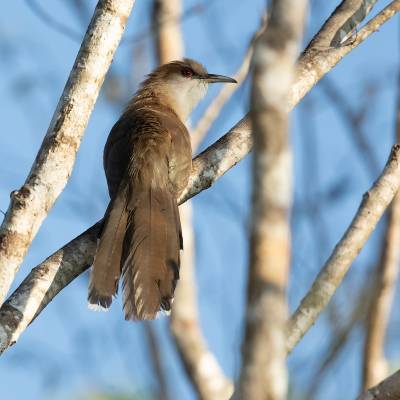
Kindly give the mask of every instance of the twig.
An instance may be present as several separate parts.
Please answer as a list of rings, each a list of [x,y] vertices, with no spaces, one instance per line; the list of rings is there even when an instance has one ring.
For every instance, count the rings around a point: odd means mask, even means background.
[[[243,344],[243,363],[237,390],[234,395],[236,399],[254,400],[263,399],[276,400],[286,398],[288,381],[285,363],[286,354],[285,343],[287,316],[286,291],[290,259],[290,225],[289,216],[292,204],[292,152],[289,140],[287,102],[295,70],[295,63],[302,33],[307,1],[293,0],[272,1],[271,15],[266,32],[257,41],[253,58],[253,81],[251,97],[251,114],[254,130],[253,194],[250,251],[245,337]]]
[[[239,68],[233,77],[238,83],[237,85],[224,85],[217,95],[210,104],[193,129],[191,133],[191,140],[193,149],[197,149],[201,142],[204,138],[213,123],[220,114],[222,108],[244,81],[248,74],[250,65],[250,61],[252,57],[256,40],[266,29],[266,18],[264,18],[261,26],[253,36],[249,44],[245,55]]]
[[[384,354],[384,349],[385,337],[390,315],[391,306],[396,286],[400,257],[400,194],[398,193],[395,197],[389,209],[388,219],[385,237],[382,247],[382,253],[378,271],[375,290],[372,297],[373,301],[370,309],[368,315],[366,327],[366,336],[364,350],[363,373],[363,389],[365,390],[381,381],[388,373],[388,364]],[[397,104],[395,141],[400,144],[400,92],[399,90]],[[400,83],[400,74],[397,82]]]
[[[71,28],[67,25],[55,19],[52,15],[47,12],[45,8],[38,4],[36,0],[25,0],[26,3],[31,10],[35,15],[52,29],[77,43],[81,43],[83,34]],[[204,4],[198,3],[185,10],[181,15],[176,15],[169,18],[167,22],[177,22],[185,20],[197,15],[204,10]],[[133,36],[123,38],[121,41],[121,45],[126,45],[138,43],[149,37],[157,28],[157,23],[153,23],[149,28]]]
[[[228,399],[233,391],[233,385],[224,375],[213,353],[209,350],[201,329],[199,321],[197,299],[197,294],[195,282],[194,232],[192,225],[191,206],[190,208],[180,206],[180,211],[182,219],[182,229],[184,233],[184,250],[181,263],[180,279],[176,289],[174,305],[172,309],[170,327],[187,374],[195,389],[200,399]]]
[[[400,0],[395,0],[370,21],[359,31],[355,40],[349,45],[343,47],[326,50],[318,50],[319,41],[315,39],[315,46],[309,45],[306,51],[300,56],[297,69],[297,75],[289,97],[288,108],[293,108],[313,87],[317,82],[339,62],[342,58],[359,45],[400,10]],[[250,118],[247,114],[227,133],[223,136],[213,145],[201,153],[201,159],[204,164],[194,168],[196,173],[192,177],[188,187],[193,189],[193,195],[198,193],[195,187],[199,186],[199,191],[204,189],[203,183],[210,187],[214,181],[235,165],[252,150],[252,138]]]
[[[332,81],[325,77],[325,79],[321,81],[321,87],[338,111],[348,126],[351,140],[352,139],[358,152],[360,162],[364,164],[365,168],[369,173],[373,178],[379,170],[379,164],[373,149],[370,145],[363,129],[363,121],[357,113],[353,110],[346,97],[342,95],[338,89]]]
[[[65,186],[70,176],[79,146],[101,86],[125,27],[126,22],[135,0],[100,0],[96,8],[66,85],[60,99],[45,137],[28,176],[22,188],[12,193],[10,205],[0,229],[0,304],[2,304],[23,259],[42,222]]]
[[[63,258],[62,255],[67,245],[60,249],[32,271],[25,279],[25,285],[21,284],[3,306],[0,312],[7,310],[7,317],[0,318],[0,352],[8,348],[11,342],[16,341],[35,315],[45,308],[55,296],[77,276],[88,268],[88,263],[94,258],[95,244],[94,226],[68,244],[84,249],[89,254],[88,258],[71,255]],[[250,119],[246,116],[219,140],[195,158],[191,175],[187,188],[179,200],[181,203],[210,187],[216,180],[248,154],[252,147]],[[358,42],[349,47],[346,46],[347,51],[334,49],[335,57],[327,57],[327,61],[321,73],[313,69],[319,68],[319,63],[311,63],[309,71],[312,79],[297,77],[297,85],[303,88],[301,92],[298,90],[292,93],[291,107],[301,100],[300,94],[304,96],[323,75],[336,65],[336,63],[355,47],[362,42],[381,25],[393,16],[399,9],[399,0],[390,5],[362,28],[357,37]],[[48,292],[35,294],[36,281],[38,274],[41,280],[47,280]],[[52,282],[53,274],[49,273],[45,263],[52,258],[51,268],[59,269],[60,280]],[[63,263],[68,263],[74,271],[73,275],[63,276]],[[12,299],[21,299],[21,307],[14,307]],[[305,84],[299,83],[300,79],[305,79]],[[304,61],[305,52],[300,59]]]
[[[372,187],[364,196],[360,206],[353,220],[315,280],[310,290],[302,300],[299,306],[291,318],[288,329],[287,348],[289,353],[315,322],[319,315],[326,306],[346,274],[352,263],[363,247],[384,212],[394,197],[400,185],[400,145],[394,145],[389,159],[382,173]]]
[[[156,375],[159,389],[159,393],[158,400],[169,400],[168,391],[168,380],[165,374],[164,369],[162,363],[161,354],[162,352],[157,337],[157,333],[154,325],[148,321],[145,321],[144,326],[147,336],[149,351],[155,375]]]
[[[303,53],[298,64],[298,74],[297,79],[292,91],[292,96],[289,104],[291,107],[303,98],[306,93],[347,54],[359,45],[373,33],[377,31],[383,24],[400,11],[400,0],[394,0],[363,27],[356,34],[347,44],[338,48],[328,47],[327,43],[332,39],[341,21],[347,15],[336,15],[336,10],[327,21]],[[351,2],[351,0],[342,1],[344,5]]]
[[[312,382],[304,397],[306,399],[313,400],[319,388],[324,385],[324,376],[328,371],[332,371],[329,368],[336,360],[347,343],[352,332],[365,321],[365,316],[370,302],[371,284],[366,282],[356,300],[355,298],[356,303],[351,312],[344,322],[337,326],[337,319],[332,322],[336,325],[332,333],[332,338],[328,349],[324,354],[318,370],[313,376]]]

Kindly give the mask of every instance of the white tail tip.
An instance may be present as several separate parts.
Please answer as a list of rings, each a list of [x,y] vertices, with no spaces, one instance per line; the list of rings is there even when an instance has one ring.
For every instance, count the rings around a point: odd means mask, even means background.
[[[108,310],[108,308],[104,307],[99,304],[88,303],[88,306],[89,310],[99,312],[107,312]]]

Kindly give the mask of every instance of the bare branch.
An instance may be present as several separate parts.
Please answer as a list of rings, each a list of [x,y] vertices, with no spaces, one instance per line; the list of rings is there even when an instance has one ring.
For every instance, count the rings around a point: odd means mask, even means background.
[[[23,259],[42,222],[65,186],[71,173],[79,145],[101,86],[125,27],[126,22],[135,0],[100,0],[96,8],[66,85],[60,99],[41,147],[28,176],[21,189],[12,193],[10,205],[0,229],[0,304],[2,304]]]
[[[14,343],[25,329],[62,288],[66,286],[92,264],[96,248],[97,233],[100,225],[99,223],[90,228],[56,252],[32,270],[18,288],[0,308],[0,353]]]
[[[191,138],[192,146],[195,150],[204,138],[213,123],[219,115],[223,107],[233,94],[243,82],[247,76],[249,71],[250,63],[253,53],[255,41],[266,29],[266,18],[264,18],[261,26],[253,36],[250,42],[245,55],[239,68],[233,77],[238,83],[237,85],[224,85],[220,91],[207,108],[205,112],[201,117],[196,126],[191,130]]]
[[[358,400],[396,400],[400,398],[400,371],[398,371],[377,385],[365,392],[356,399]]]
[[[224,375],[213,353],[209,350],[200,327],[198,312],[197,298],[197,294],[195,282],[194,245],[194,232],[191,223],[192,219],[191,212],[191,207],[185,207],[187,203],[180,207],[180,212],[182,219],[182,229],[184,233],[184,251],[182,255],[182,267],[180,273],[180,279],[176,289],[174,305],[172,309],[170,327],[186,371],[200,399],[228,399],[233,391],[233,385]]]
[[[360,206],[353,220],[315,280],[310,290],[302,300],[299,306],[291,318],[288,329],[287,347],[288,353],[292,350],[314,323],[331,298],[355,259],[363,247],[384,212],[394,197],[400,185],[400,146],[395,144],[383,172],[368,192],[364,196]]]
[[[384,349],[385,337],[398,275],[400,256],[400,194],[397,193],[389,209],[388,220],[386,230],[385,239],[383,243],[381,259],[378,269],[378,278],[371,306],[368,315],[366,327],[366,336],[364,348],[363,375],[363,389],[365,390],[375,385],[387,376],[389,367],[384,354]],[[400,143],[400,93],[399,91],[397,102],[395,142]],[[400,83],[400,74],[397,81]]]
[[[342,28],[354,15],[357,11],[361,9],[366,0],[343,0],[337,7],[332,14],[324,24],[320,30],[310,43],[307,49],[312,48],[319,49],[327,49],[334,45],[332,42],[339,42],[335,39]],[[360,20],[354,23],[354,27],[361,22],[372,8],[372,5],[371,8],[364,10],[366,11]],[[348,32],[346,32],[346,36],[348,36]]]
[[[154,372],[157,379],[159,389],[159,393],[158,400],[169,400],[168,391],[168,380],[164,370],[162,361],[161,356],[162,351],[160,347],[160,343],[158,339],[156,330],[155,325],[148,321],[144,321],[144,326],[147,336],[149,351]]]
[[[357,34],[356,38],[349,44],[343,47],[318,50],[318,40],[314,46],[310,45],[300,57],[298,63],[296,79],[291,91],[288,104],[289,109],[293,108],[313,87],[323,76],[327,73],[346,55],[365,40],[383,24],[400,11],[400,0],[395,0],[364,26]],[[247,114],[227,133],[201,154],[201,161],[194,168],[189,185],[191,189],[192,196],[198,193],[206,187],[210,187],[215,181],[247,155],[252,150],[252,139],[250,118]],[[188,194],[184,193],[183,197],[188,199]]]
[[[20,335],[33,318],[50,303],[53,297],[57,294],[77,276],[87,269],[88,259],[83,257],[75,257],[71,254],[61,257],[67,246],[76,246],[88,253],[88,258],[93,259],[96,245],[94,233],[97,229],[93,226],[87,231],[56,252],[44,262],[36,267],[24,280],[25,284],[20,285],[0,310],[0,338],[0,351],[4,351],[12,342],[17,340]],[[248,117],[244,117],[227,133],[211,146],[194,159],[192,173],[186,190],[179,200],[181,203],[210,187],[216,180],[248,154],[252,147],[251,132],[251,125]],[[289,104],[292,108],[313,86],[321,77],[338,63],[344,56],[376,30],[399,10],[400,0],[393,2],[360,30],[355,41],[350,45],[344,48],[331,50],[335,56],[327,57],[326,64],[322,56],[315,52],[319,62],[311,63],[308,72],[312,78],[307,78],[305,73],[296,77],[297,87],[301,86],[302,90],[293,91]],[[45,263],[52,259],[51,268],[60,269],[59,275],[63,276],[63,265],[68,263],[75,274],[68,274],[62,279],[53,282],[53,275],[49,272]],[[43,293],[35,294],[36,282],[38,274],[43,281],[47,281],[48,293],[45,297]],[[20,306],[16,308],[12,306],[11,298],[17,298],[24,299]],[[300,63],[305,65],[304,59],[312,57],[306,51],[300,58]],[[40,307],[35,303],[41,296]],[[323,70],[320,70],[320,64],[324,64]],[[3,312],[7,309],[6,318]],[[32,306],[37,308],[32,312]],[[21,309],[24,315],[19,315]],[[6,330],[6,325],[12,328]],[[300,83],[303,78],[305,83]],[[16,324],[12,325],[14,319]]]
[[[364,164],[365,169],[369,172],[370,176],[374,177],[379,169],[379,164],[376,156],[365,134],[363,127],[363,120],[360,116],[351,106],[346,96],[343,95],[338,89],[332,80],[328,80],[326,76],[321,82],[320,86],[331,101],[348,126],[351,139],[352,139],[358,152],[360,162]]]
[[[264,399],[275,400],[286,398],[288,381],[285,363],[286,355],[285,343],[287,316],[286,291],[290,261],[290,225],[289,216],[292,203],[292,152],[289,139],[287,102],[295,71],[295,64],[302,33],[307,1],[293,0],[281,0],[272,2],[271,15],[266,32],[257,41],[253,58],[254,73],[251,97],[251,114],[254,130],[253,196],[248,287],[248,299],[246,315],[246,327],[243,345],[243,362],[236,398],[250,400]]]

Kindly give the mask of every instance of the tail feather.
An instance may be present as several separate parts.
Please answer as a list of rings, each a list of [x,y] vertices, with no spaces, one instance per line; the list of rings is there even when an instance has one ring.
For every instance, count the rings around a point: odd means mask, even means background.
[[[92,269],[90,277],[89,286],[88,302],[91,309],[98,310],[105,310],[109,308],[112,302],[112,297],[116,295],[121,271],[120,264],[121,259],[123,242],[126,229],[128,214],[126,208],[125,192],[120,192],[110,204],[107,210],[103,227]]]
[[[179,217],[176,200],[168,189],[156,189],[150,187],[135,195],[128,210],[129,215],[124,243],[122,272],[123,286],[123,302],[126,319],[138,320],[155,318],[160,309],[169,310],[171,306],[174,291],[179,274],[180,226]]]

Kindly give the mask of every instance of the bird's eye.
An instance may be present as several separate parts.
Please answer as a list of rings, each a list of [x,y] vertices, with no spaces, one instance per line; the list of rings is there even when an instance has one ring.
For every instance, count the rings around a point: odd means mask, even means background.
[[[181,72],[183,77],[190,78],[193,76],[193,71],[192,69],[185,67],[187,68],[183,68]]]

